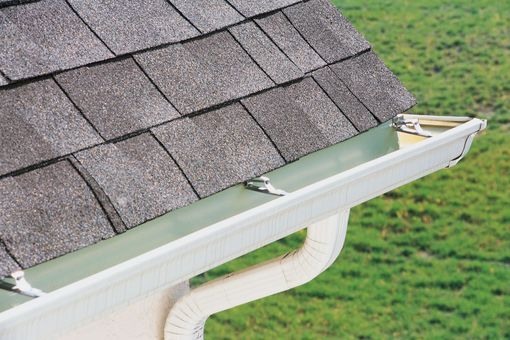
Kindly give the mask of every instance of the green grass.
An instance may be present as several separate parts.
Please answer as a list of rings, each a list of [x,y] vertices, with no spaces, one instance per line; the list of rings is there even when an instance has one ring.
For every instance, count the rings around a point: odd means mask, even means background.
[[[340,258],[330,269],[308,285],[213,316],[207,323],[206,334],[209,338],[255,339],[270,338],[322,339],[333,338],[487,338],[510,339],[510,1],[478,0],[428,1],[382,0],[336,0],[337,4],[372,44],[375,50],[418,98],[419,104],[413,111],[422,114],[475,116],[489,119],[489,132],[476,140],[471,154],[454,169],[444,170],[353,209],[345,248]],[[211,271],[194,282],[198,283],[270,258],[299,246],[305,234],[300,233]]]

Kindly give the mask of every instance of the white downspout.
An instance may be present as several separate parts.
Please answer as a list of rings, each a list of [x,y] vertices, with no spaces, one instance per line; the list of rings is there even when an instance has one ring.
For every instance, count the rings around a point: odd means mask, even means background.
[[[346,235],[349,214],[349,210],[344,210],[330,217],[313,224],[307,228],[307,236],[303,246],[299,249],[278,258],[242,271],[225,276],[200,286],[181,298],[172,308],[167,318],[164,332],[165,340],[178,339],[203,339],[205,323],[208,317],[214,314],[237,306],[300,286],[310,281],[328,268],[338,256],[343,246]]]

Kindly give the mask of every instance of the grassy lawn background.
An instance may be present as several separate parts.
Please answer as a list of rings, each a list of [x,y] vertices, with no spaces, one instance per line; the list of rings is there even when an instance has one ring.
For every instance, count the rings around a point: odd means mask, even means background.
[[[478,0],[428,1],[382,0],[336,0],[335,2],[372,44],[375,50],[418,98],[419,104],[413,111],[422,114],[475,116],[489,119],[489,132],[475,141],[471,154],[455,168],[440,172],[353,209],[345,248],[339,259],[330,269],[308,285],[216,315],[207,322],[206,335],[210,338],[254,339],[263,338],[373,338],[510,338],[510,1]],[[305,234],[301,233],[216,269],[197,279],[198,283],[284,253],[300,244]]]

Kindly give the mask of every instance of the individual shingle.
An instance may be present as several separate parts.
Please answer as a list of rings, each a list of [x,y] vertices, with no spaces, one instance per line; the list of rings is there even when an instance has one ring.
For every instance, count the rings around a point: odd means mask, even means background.
[[[102,43],[71,10],[64,0],[43,0],[38,2],[17,6],[7,7],[0,10],[0,63],[0,68],[4,74],[12,80],[16,80],[40,75],[59,70],[71,68],[112,57],[112,55]]]
[[[357,131],[335,105],[311,78],[306,78],[302,81],[283,88],[277,88],[269,91],[243,100],[243,103],[276,145],[287,161],[293,161],[307,154],[344,140],[355,135]]]
[[[185,114],[204,109],[214,105],[233,100],[270,87],[275,85],[252,60],[228,32],[221,32],[202,39],[183,44],[176,44],[163,49],[148,52],[134,56],[148,74],[175,106],[181,114]]]
[[[329,0],[312,0],[285,9],[284,12],[294,26],[304,37],[326,62],[332,63],[357,54],[370,48],[369,44],[363,37],[338,11]]]
[[[191,187],[180,170],[160,144],[149,134],[143,134],[114,144],[104,144],[79,153],[75,156],[78,160],[94,178],[108,196],[128,228],[134,227],[142,223],[175,209],[188,205],[197,199]]]
[[[300,0],[228,0],[237,10],[241,12],[244,16],[249,17],[268,12],[276,10],[293,4],[302,1]]]
[[[1,243],[0,241],[0,278],[8,276],[12,273],[16,271],[21,269],[17,263],[14,260],[8,253],[6,248],[2,241]]]
[[[117,54],[122,54],[148,48],[167,43],[182,41],[198,35],[198,31],[165,0],[141,0],[137,1],[129,0],[99,0],[93,1],[69,0],[70,4],[104,42]]]
[[[229,30],[236,39],[257,63],[275,82],[279,84],[293,80],[304,76],[303,72],[276,46],[254,22],[248,22],[233,27]]]
[[[406,90],[397,78],[372,51],[359,56],[331,66],[331,68],[343,81],[349,88],[381,122],[387,121],[396,115],[405,112],[416,104],[414,96]]]
[[[279,12],[272,15],[260,19],[256,19],[256,21],[265,32],[300,69],[306,73],[326,65],[325,61],[320,57],[302,37],[296,29],[292,25],[282,12]]]
[[[53,80],[42,80],[6,90],[0,90],[0,142],[0,175],[53,158],[68,154],[103,141],[76,109]]]
[[[80,176],[66,160],[58,163],[26,173],[17,177],[9,177],[0,181],[0,235],[8,250],[22,266],[26,268],[98,242],[115,235],[107,218],[87,185]]]
[[[186,174],[201,197],[207,196],[233,185],[262,174],[275,168],[284,165],[284,161],[260,128],[239,103],[224,108],[191,118],[174,121],[153,129],[156,136],[166,147]]]
[[[176,118],[180,115],[155,87],[131,58],[89,67],[83,67],[57,75],[56,79],[71,99],[105,139],[112,139],[142,129],[148,128],[163,122]]]
[[[378,125],[377,121],[361,102],[354,96],[341,80],[328,66],[313,73],[313,77],[322,88],[349,119],[359,131],[365,131]]]
[[[241,21],[244,19],[239,13],[224,0],[170,0],[171,3],[189,20],[201,31],[205,33],[220,29],[231,25]]]

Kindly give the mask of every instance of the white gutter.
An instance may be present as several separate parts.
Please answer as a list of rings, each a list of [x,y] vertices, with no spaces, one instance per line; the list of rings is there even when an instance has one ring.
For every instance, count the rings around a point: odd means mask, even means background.
[[[448,167],[466,153],[473,135],[485,128],[485,122],[477,119],[464,118],[464,123],[445,132],[363,164],[240,214],[215,224],[97,274],[15,307],[0,314],[0,338],[14,340],[54,338],[121,305],[131,302],[152,292],[174,285],[300,230],[341,210],[345,210],[440,169]],[[434,117],[418,116],[419,119],[438,119]]]
[[[312,280],[329,267],[339,255],[343,247],[346,236],[349,210],[345,210],[308,227],[306,240],[301,248],[275,259],[240,272],[225,276],[205,284],[185,295],[172,307],[165,324],[165,339],[169,340],[178,339],[203,339],[205,323],[208,317],[216,313],[300,286]]]

